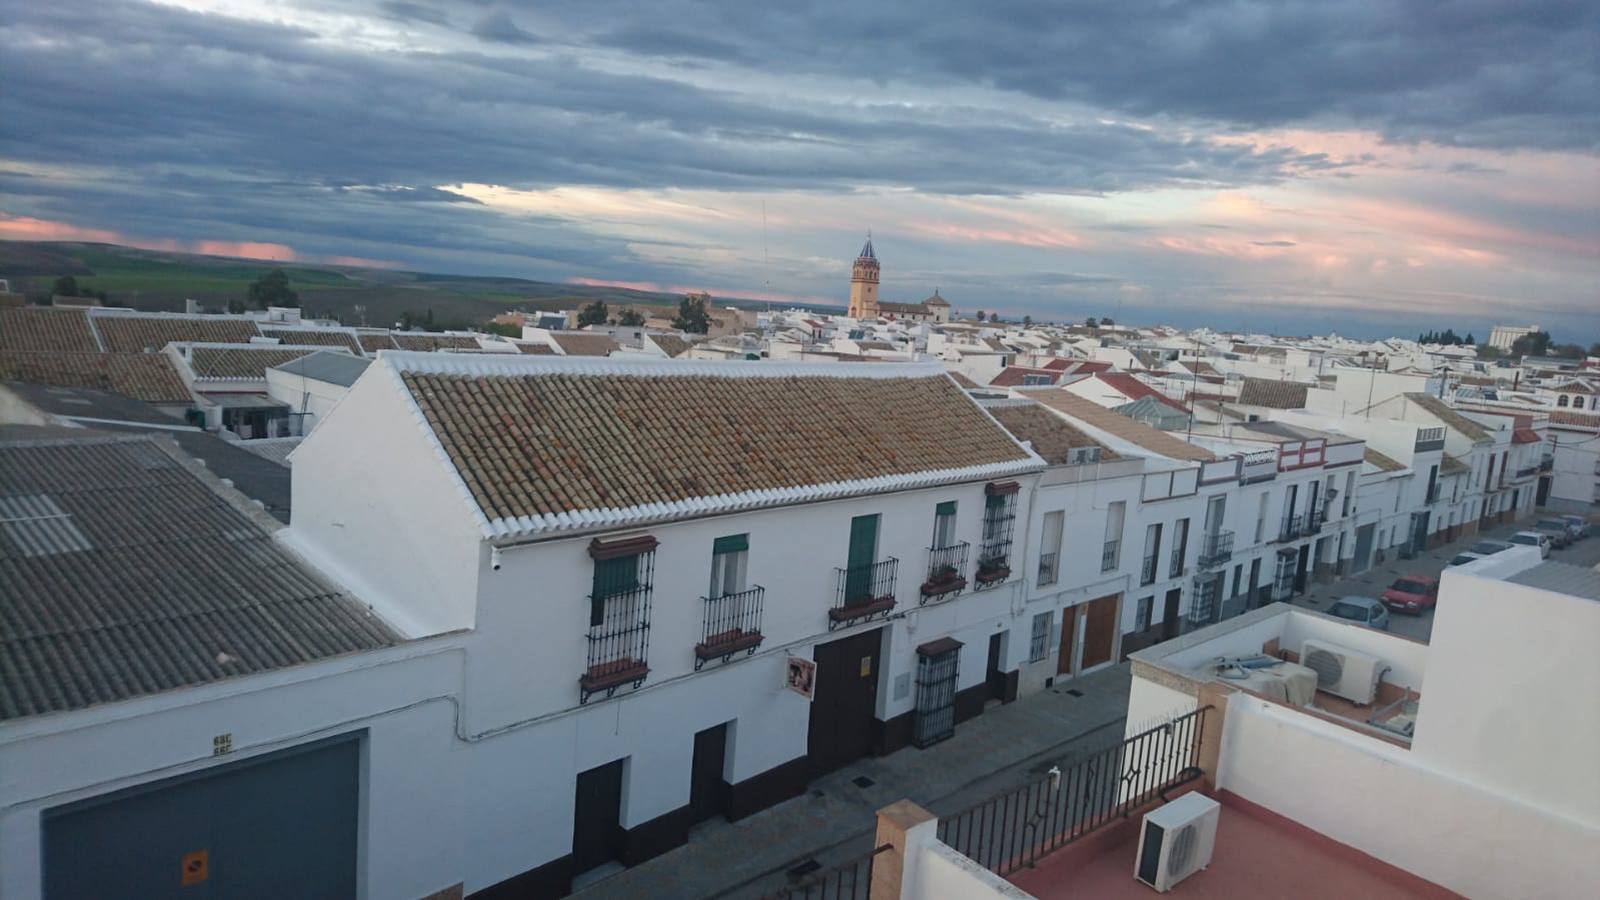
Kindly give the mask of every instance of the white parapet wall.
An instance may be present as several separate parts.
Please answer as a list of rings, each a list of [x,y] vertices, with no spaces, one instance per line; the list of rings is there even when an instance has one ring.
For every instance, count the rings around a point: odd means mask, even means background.
[[[949,846],[935,840],[915,850],[913,893],[902,895],[915,900],[1027,900],[1032,896]]]
[[[1433,769],[1406,749],[1241,692],[1229,697],[1218,769],[1218,786],[1342,843],[1468,897],[1532,900],[1590,896],[1600,880],[1600,829]]]

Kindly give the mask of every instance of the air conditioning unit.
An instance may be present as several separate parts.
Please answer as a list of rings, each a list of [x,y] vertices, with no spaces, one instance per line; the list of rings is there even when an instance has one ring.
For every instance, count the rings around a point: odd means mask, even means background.
[[[1302,643],[1299,662],[1316,673],[1319,689],[1362,705],[1369,705],[1374,698],[1383,666],[1381,659],[1329,643],[1308,639]]]
[[[1220,806],[1216,801],[1198,792],[1191,792],[1145,815],[1142,824],[1134,877],[1159,892],[1166,892],[1186,877],[1208,866],[1212,856]]]

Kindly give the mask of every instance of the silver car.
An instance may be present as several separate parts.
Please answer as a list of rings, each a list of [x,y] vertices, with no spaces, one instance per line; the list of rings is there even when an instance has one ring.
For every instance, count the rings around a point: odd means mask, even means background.
[[[1559,517],[1562,520],[1566,522],[1575,529],[1575,537],[1579,539],[1587,538],[1591,532],[1591,523],[1587,518],[1578,515],[1566,514]]]
[[[1358,596],[1347,596],[1339,599],[1329,608],[1328,613],[1336,617],[1377,630],[1387,630],[1389,626],[1390,612],[1381,601],[1375,598]]]
[[[1555,548],[1563,548],[1569,545],[1574,538],[1573,532],[1568,523],[1560,519],[1552,518],[1544,518],[1536,521],[1529,530],[1535,531],[1549,535]]]

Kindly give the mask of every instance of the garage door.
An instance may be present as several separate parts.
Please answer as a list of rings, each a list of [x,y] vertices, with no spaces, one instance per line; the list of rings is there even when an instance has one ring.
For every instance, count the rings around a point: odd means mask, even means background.
[[[86,898],[349,898],[356,894],[356,867],[359,740],[353,736],[302,747],[49,810],[44,816],[45,896],[51,900]]]

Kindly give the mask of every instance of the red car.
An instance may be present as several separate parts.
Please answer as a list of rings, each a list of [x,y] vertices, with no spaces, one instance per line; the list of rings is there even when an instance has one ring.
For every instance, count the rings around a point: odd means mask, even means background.
[[[1381,594],[1381,601],[1392,610],[1419,615],[1426,609],[1431,609],[1436,605],[1438,589],[1438,579],[1415,576],[1406,576],[1397,580]]]

